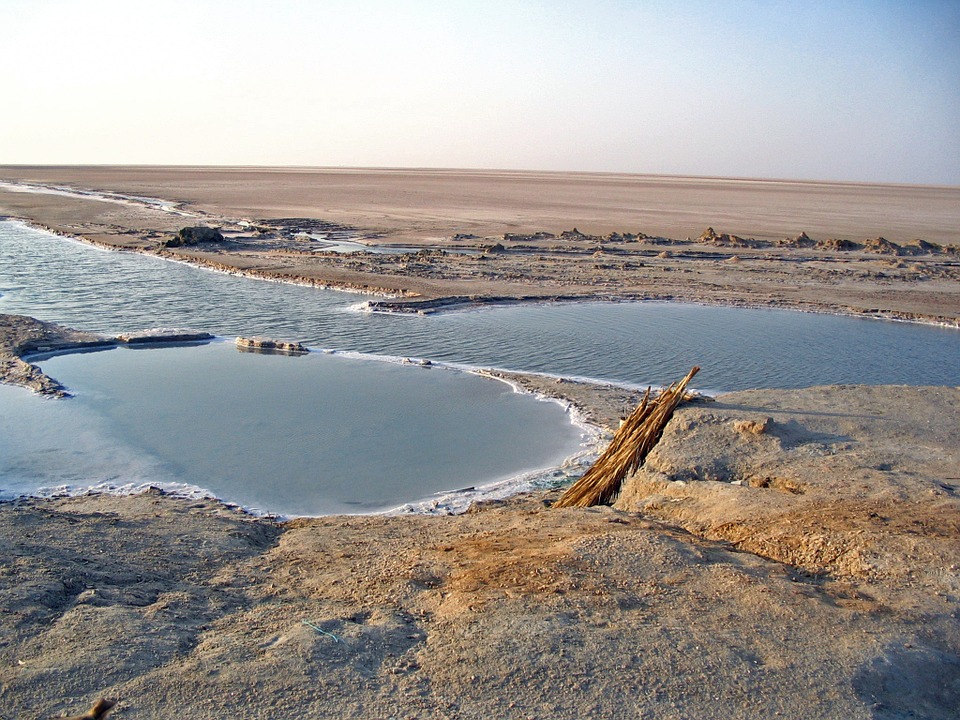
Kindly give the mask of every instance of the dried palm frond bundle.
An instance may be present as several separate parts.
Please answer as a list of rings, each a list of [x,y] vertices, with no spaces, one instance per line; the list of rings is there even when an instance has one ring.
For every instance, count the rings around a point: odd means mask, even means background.
[[[687,385],[700,369],[694,366],[686,377],[663,390],[652,401],[649,387],[640,404],[623,423],[607,448],[585,474],[570,487],[553,506],[558,508],[567,507],[589,507],[610,502],[616,496],[625,477],[640,467],[647,455],[659,440],[666,425],[675,409],[684,398]]]
[[[68,717],[64,717],[63,720],[103,720],[110,711],[116,705],[116,701],[103,698],[99,698],[94,704],[85,714]]]

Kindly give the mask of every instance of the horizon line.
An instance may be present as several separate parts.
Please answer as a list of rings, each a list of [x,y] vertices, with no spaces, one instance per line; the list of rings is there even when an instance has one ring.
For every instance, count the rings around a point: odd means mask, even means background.
[[[761,183],[820,184],[863,186],[861,185],[960,189],[960,180],[956,183],[823,179],[797,177],[717,175],[686,173],[664,173],[629,171],[579,170],[552,170],[524,168],[422,166],[356,165],[257,164],[174,163],[0,163],[0,168],[65,168],[112,168],[218,170],[300,170],[435,173],[483,173],[618,176]]]

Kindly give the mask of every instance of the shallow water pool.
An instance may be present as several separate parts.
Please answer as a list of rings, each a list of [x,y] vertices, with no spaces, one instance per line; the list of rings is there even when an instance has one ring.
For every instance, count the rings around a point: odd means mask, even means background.
[[[52,357],[37,364],[69,387],[76,397],[61,401],[42,401],[19,388],[7,388],[0,399],[6,410],[0,431],[0,492],[9,495],[68,485],[74,490],[100,483],[153,482],[182,490],[198,488],[244,506],[279,514],[302,515],[383,510],[471,486],[487,485],[558,465],[582,449],[583,430],[574,425],[563,406],[518,393],[504,383],[439,367],[425,368],[314,352],[301,357],[240,352],[231,343],[216,342],[202,346],[132,350],[125,348]]]

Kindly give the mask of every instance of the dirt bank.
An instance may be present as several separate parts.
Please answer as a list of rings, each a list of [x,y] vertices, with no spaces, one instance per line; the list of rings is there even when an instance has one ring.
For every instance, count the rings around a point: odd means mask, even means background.
[[[79,711],[101,694],[120,699],[116,717],[162,718],[175,709],[194,718],[249,717],[583,718],[835,717],[839,718],[954,717],[960,668],[955,596],[930,600],[925,590],[886,586],[880,601],[875,586],[813,574],[698,538],[636,514],[607,509],[554,511],[545,507],[550,498],[520,498],[459,517],[342,517],[295,521],[282,526],[236,514],[212,502],[192,503],[150,494],[126,498],[98,497],[0,504],[0,533],[7,548],[0,602],[4,630],[0,650],[0,683],[5,717],[44,717],[60,711]]]
[[[26,193],[0,187],[0,212],[98,244],[159,254],[222,270],[309,284],[397,295],[419,304],[406,309],[429,309],[441,298],[639,298],[795,308],[958,324],[960,320],[960,188],[947,188],[571,174],[423,171],[142,168],[1,168],[0,180],[162,198],[175,205],[118,200],[116,195]],[[349,236],[362,242],[410,247],[404,254],[347,254],[329,251],[318,237]],[[181,227],[209,224],[223,228],[225,242],[192,246],[162,247]]]

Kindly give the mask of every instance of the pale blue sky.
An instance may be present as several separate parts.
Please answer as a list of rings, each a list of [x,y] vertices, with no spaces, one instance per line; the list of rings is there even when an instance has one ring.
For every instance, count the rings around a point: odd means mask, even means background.
[[[0,163],[120,163],[508,168],[960,184],[960,1],[793,2],[535,1],[200,0],[157,2],[105,0],[0,0],[0,98]]]

